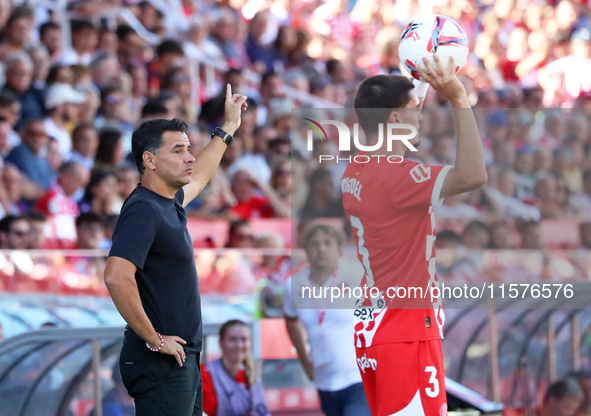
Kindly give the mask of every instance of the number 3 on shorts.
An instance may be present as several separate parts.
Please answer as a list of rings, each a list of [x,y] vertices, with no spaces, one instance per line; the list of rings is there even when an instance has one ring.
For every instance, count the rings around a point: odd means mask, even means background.
[[[433,398],[437,397],[439,393],[439,383],[436,377],[437,375],[437,371],[436,367],[432,366],[428,366],[425,368],[425,372],[431,373],[430,378],[428,383],[433,385],[433,388],[429,387],[425,388],[425,391],[428,397]]]

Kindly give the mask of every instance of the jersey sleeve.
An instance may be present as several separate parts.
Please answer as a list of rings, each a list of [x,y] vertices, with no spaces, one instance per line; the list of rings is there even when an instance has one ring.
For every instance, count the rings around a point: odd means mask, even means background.
[[[395,168],[388,183],[390,192],[390,197],[395,208],[402,209],[416,207],[427,207],[431,206],[440,207],[443,200],[440,196],[444,180],[452,166],[448,165],[444,165],[432,166],[414,162],[404,162]]]
[[[109,255],[123,258],[131,262],[140,269],[143,269],[145,261],[152,245],[156,233],[157,219],[153,208],[149,203],[138,201],[128,206],[123,210],[114,230],[112,246]]]

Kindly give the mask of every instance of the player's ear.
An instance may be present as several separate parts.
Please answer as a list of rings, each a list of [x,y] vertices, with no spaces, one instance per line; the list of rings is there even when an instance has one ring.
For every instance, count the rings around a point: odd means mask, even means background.
[[[396,111],[392,111],[389,116],[387,122],[387,124],[391,124],[400,123],[400,114]]]
[[[148,170],[155,170],[155,160],[154,156],[151,152],[145,151],[142,156],[145,168]]]

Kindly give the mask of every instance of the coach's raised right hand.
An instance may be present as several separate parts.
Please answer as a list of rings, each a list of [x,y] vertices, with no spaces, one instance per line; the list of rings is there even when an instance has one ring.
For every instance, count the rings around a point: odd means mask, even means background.
[[[164,335],[162,336],[164,344],[159,353],[171,355],[175,357],[180,367],[182,367],[186,359],[186,354],[184,350],[183,346],[187,342],[181,338],[177,336],[168,336]]]
[[[247,96],[243,94],[232,94],[230,83],[227,85],[225,104],[225,121],[222,127],[222,129],[231,135],[238,129],[241,123],[241,112],[246,110],[247,106],[246,102]]]
[[[436,68],[433,67],[428,59],[424,56],[423,61],[425,65],[426,71],[417,64],[417,70],[419,73],[422,81],[427,82],[437,91],[444,95],[456,108],[460,103],[463,106],[468,102],[465,89],[463,85],[456,76],[455,70],[456,66],[452,56],[448,65],[444,68],[438,55],[433,55],[436,66]]]

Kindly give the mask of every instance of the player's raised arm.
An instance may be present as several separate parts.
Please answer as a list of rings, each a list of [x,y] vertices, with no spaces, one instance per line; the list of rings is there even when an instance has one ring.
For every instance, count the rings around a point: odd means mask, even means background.
[[[426,71],[417,66],[417,70],[423,80],[431,85],[449,100],[453,108],[455,126],[457,138],[455,166],[449,172],[445,178],[440,195],[443,198],[477,189],[484,185],[488,179],[485,165],[481,140],[477,125],[463,85],[457,78],[455,72],[456,65],[451,57],[448,65],[444,68],[439,58],[434,54],[434,58],[437,68],[435,69],[426,58],[423,59]]]
[[[215,172],[228,145],[220,136],[215,135],[210,142],[198,156],[195,161],[191,182],[183,187],[184,194],[183,207],[189,204],[201,191],[207,184]],[[247,96],[240,94],[232,94],[230,85],[228,83],[227,87],[225,105],[225,121],[220,129],[232,137],[241,124],[241,112],[245,110],[247,105],[246,102]]]

